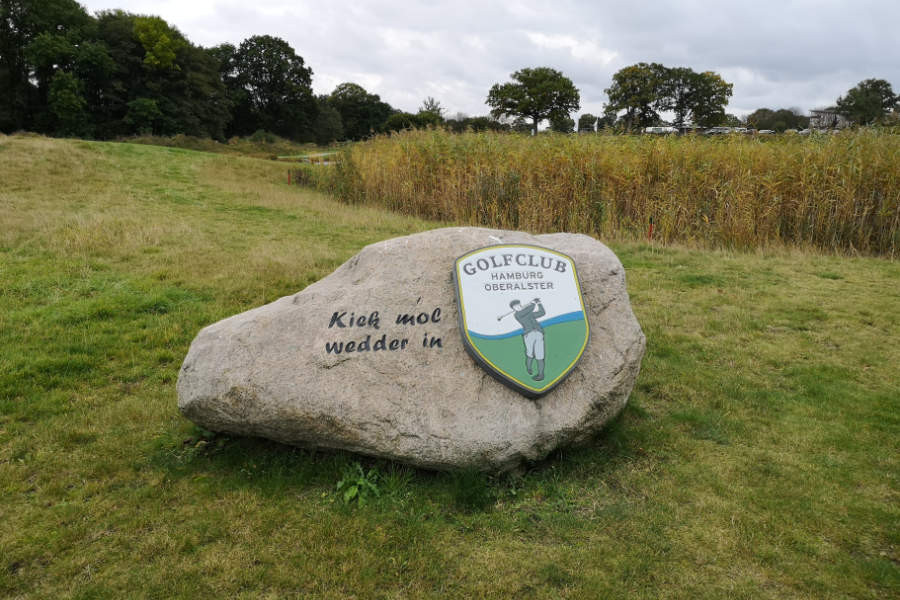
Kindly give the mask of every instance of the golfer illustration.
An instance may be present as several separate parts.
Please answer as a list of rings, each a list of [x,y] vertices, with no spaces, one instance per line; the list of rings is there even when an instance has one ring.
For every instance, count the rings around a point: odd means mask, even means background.
[[[541,382],[544,378],[545,353],[543,329],[536,319],[545,316],[546,312],[539,298],[535,298],[534,300],[523,306],[519,300],[513,300],[509,305],[513,312],[515,318],[524,330],[522,335],[525,347],[526,369],[529,374],[533,374],[533,362],[537,360],[537,374],[533,375],[533,380]]]

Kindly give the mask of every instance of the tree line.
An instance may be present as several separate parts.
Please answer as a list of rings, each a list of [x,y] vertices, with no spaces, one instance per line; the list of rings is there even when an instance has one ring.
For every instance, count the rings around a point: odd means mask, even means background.
[[[44,133],[107,139],[138,134],[184,134],[220,139],[265,130],[293,140],[324,143],[344,139],[359,139],[390,124],[405,125],[404,115],[355,83],[342,83],[329,94],[316,96],[312,90],[312,70],[285,40],[267,35],[252,36],[237,46],[225,44],[209,48],[198,47],[161,18],[111,10],[91,16],[74,0],[0,0],[0,131],[32,130]],[[434,120],[442,109],[433,99],[427,111],[414,117],[416,126]]]
[[[641,62],[621,69],[613,75],[612,85],[605,90],[608,100],[600,117],[586,112],[579,117],[576,128],[580,133],[612,128],[624,131],[640,130],[646,127],[671,124],[678,128],[688,127],[745,126],[760,130],[780,131],[808,128],[810,120],[799,108],[777,109],[761,108],[742,118],[724,112],[734,87],[715,72],[709,71],[699,73],[687,67],[668,67],[658,63]],[[580,108],[580,95],[572,81],[557,70],[542,67],[521,69],[510,76],[513,81],[494,85],[489,92],[487,102],[495,119],[512,119],[512,128],[537,132],[540,123],[547,119],[551,130],[567,133],[573,131],[576,123],[568,116]],[[866,79],[852,88],[824,111],[844,116],[848,122],[858,125],[893,124],[900,122],[900,95],[894,94],[890,83],[882,79]],[[669,123],[661,118],[665,111],[673,116]]]
[[[401,112],[355,83],[341,83],[330,94],[314,95],[312,88],[313,71],[288,43],[277,37],[265,35],[251,36],[237,46],[227,43],[209,48],[198,47],[160,17],[110,10],[91,15],[74,0],[0,0],[0,131],[30,130],[55,135],[106,139],[143,134],[164,135],[184,134],[221,140],[263,130],[297,141],[323,143],[339,140],[358,140],[377,132],[440,124],[455,131],[509,128],[489,117],[445,116],[443,107],[434,98],[427,98],[416,114]]]
[[[427,97],[416,113],[401,112],[355,83],[340,83],[330,94],[314,95],[312,88],[313,71],[285,40],[269,35],[251,36],[236,46],[228,43],[208,48],[196,46],[162,18],[112,10],[91,15],[74,0],[0,0],[0,131],[32,130],[49,134],[107,139],[138,134],[172,135],[183,134],[220,139],[264,130],[297,141],[327,143],[336,140],[358,140],[378,132],[439,125],[452,131],[477,130],[537,131],[543,120],[555,131],[572,132],[577,123],[569,116],[580,108],[580,91],[559,71],[546,67],[526,68],[511,74],[512,82],[494,84],[487,96],[491,116],[445,116],[439,101]],[[676,126],[691,122],[701,126],[724,125],[737,118],[724,112],[734,87],[715,73],[642,62],[618,70],[606,92],[609,98],[602,116],[581,115],[576,126],[581,131],[610,127],[631,130],[661,123],[661,113],[673,113]],[[836,108],[858,123],[871,123],[897,107],[898,99],[887,81],[865,80],[838,100]],[[760,109],[749,118],[760,128],[794,127],[798,124],[799,111]]]

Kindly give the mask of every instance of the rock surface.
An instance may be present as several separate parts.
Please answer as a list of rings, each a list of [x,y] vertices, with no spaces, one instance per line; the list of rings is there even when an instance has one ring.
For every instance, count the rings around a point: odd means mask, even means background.
[[[628,302],[623,265],[605,245],[585,235],[559,233],[542,235],[476,228],[446,228],[371,244],[327,277],[295,294],[205,327],[195,338],[181,369],[177,385],[179,410],[190,420],[212,431],[263,437],[293,445],[342,449],[436,469],[472,468],[489,471],[511,470],[525,460],[541,459],[558,446],[585,441],[622,410],[632,389],[645,348],[645,338]],[[533,244],[563,252],[575,260],[591,327],[591,337],[580,363],[556,389],[536,400],[526,398],[493,379],[465,352],[459,329],[452,270],[455,258],[471,250],[503,242]],[[415,316],[416,324],[397,322],[398,314]],[[335,313],[347,313],[334,322]]]

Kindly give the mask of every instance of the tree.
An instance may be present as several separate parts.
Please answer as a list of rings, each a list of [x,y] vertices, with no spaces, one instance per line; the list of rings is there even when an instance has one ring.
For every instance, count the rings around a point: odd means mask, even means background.
[[[138,98],[128,103],[128,112],[125,117],[125,121],[129,127],[135,132],[144,135],[156,133],[163,116],[158,106],[156,101],[148,98]]]
[[[250,37],[241,43],[234,56],[234,84],[242,93],[238,101],[244,104],[241,116],[248,121],[236,124],[236,128],[244,134],[261,128],[285,137],[297,140],[311,137],[311,126],[316,114],[316,108],[311,86],[312,71],[304,65],[304,61],[287,42],[277,37],[264,35]]]
[[[659,83],[658,95],[653,106],[660,110],[671,110],[674,114],[673,124],[677,127],[683,126],[686,120],[690,118],[693,106],[696,102],[697,88],[699,84],[699,75],[691,69],[683,67],[666,68],[659,65],[656,73],[659,77]]]
[[[176,120],[178,132],[199,136],[208,136],[218,139],[224,139],[225,129],[231,118],[231,108],[225,87],[219,76],[218,62],[204,49],[187,42],[178,52],[176,62],[179,68],[177,72],[171,72],[163,88],[164,97],[170,101],[162,105]]]
[[[660,119],[658,112],[660,98],[664,97],[664,85],[667,69],[659,63],[646,63],[642,62],[621,69],[613,75],[613,84],[604,91],[609,98],[604,111],[609,115],[625,111],[622,121],[626,129],[636,129],[656,124]]]
[[[71,49],[84,37],[84,31],[91,26],[91,18],[83,7],[74,0],[0,0],[0,131],[11,131],[24,128],[44,129],[54,118],[48,107],[49,86],[57,69],[52,64],[44,63],[45,68],[38,75],[30,59],[33,55],[29,48],[41,34],[53,39],[44,39],[42,50],[65,47],[64,54],[71,54]]]
[[[82,84],[74,75],[61,71],[57,71],[49,86],[48,103],[50,111],[55,119],[54,132],[59,135],[72,136],[82,136],[89,133],[89,121],[85,112],[86,104],[82,92]]]
[[[550,115],[550,129],[555,132],[560,133],[571,133],[574,131],[575,121],[570,118],[568,114],[558,112]]]
[[[74,64],[74,72],[84,84],[85,94],[89,109],[96,120],[96,114],[104,103],[104,88],[116,70],[117,66],[110,55],[106,44],[100,41],[85,41],[78,46]]]
[[[470,117],[462,113],[458,113],[452,118],[445,119],[444,126],[454,133],[462,133],[468,131],[478,132],[487,131],[509,131],[509,126],[489,116],[484,116]]]
[[[424,101],[418,112],[419,115],[427,114],[434,115],[439,121],[443,121],[443,114],[445,109],[441,106],[440,102],[429,96]]]
[[[703,127],[715,126],[723,122],[725,118],[725,108],[732,93],[733,85],[724,81],[719,75],[710,71],[699,73],[696,79],[691,101],[690,109],[694,123]]]
[[[772,130],[780,133],[788,129],[803,129],[809,126],[809,118],[801,114],[800,109],[783,109],[773,110],[766,108],[761,108],[749,114],[746,118],[746,124],[752,128],[762,130]]]
[[[862,125],[876,123],[888,115],[891,111],[900,108],[900,96],[894,94],[891,84],[884,79],[865,79],[849,90],[846,95],[838,98],[836,105],[836,110],[855,123]]]
[[[144,64],[145,50],[134,34],[134,22],[135,16],[120,10],[99,12],[96,21],[96,42],[102,45],[114,66],[112,73],[94,82],[95,92],[87,91],[87,97],[92,101],[89,109],[95,124],[96,135],[101,138],[107,138],[131,134],[136,132],[125,119],[129,109],[128,103],[138,98],[149,98],[158,94],[151,90],[150,81],[165,75],[161,73],[151,73]]]
[[[775,130],[772,126],[774,122],[774,111],[768,108],[760,108],[749,114],[746,118],[746,122],[749,127],[760,130]]]
[[[134,22],[134,35],[141,44],[145,52],[144,63],[148,68],[158,70],[177,69],[175,62],[178,51],[186,44],[186,40],[162,19],[158,17],[135,17]]]
[[[394,113],[394,109],[388,104],[382,101],[378,95],[368,93],[364,88],[354,83],[342,83],[336,87],[329,97],[329,102],[340,114],[344,129],[344,138],[355,140],[363,139],[374,133],[381,131],[386,120]]]
[[[679,127],[689,120],[701,126],[712,126],[720,124],[725,117],[724,109],[732,93],[732,84],[727,83],[717,74],[710,71],[699,73],[685,67],[670,68],[658,63],[638,63],[622,69],[613,75],[613,85],[606,90],[609,100],[604,111],[609,115],[625,111],[621,121],[628,130],[655,125],[661,121],[659,111],[672,111],[674,115],[674,124]]]
[[[673,124],[678,127],[683,126],[688,120],[705,127],[720,125],[728,121],[724,109],[732,93],[732,84],[727,83],[717,74],[710,71],[698,73],[689,68],[683,67],[668,68],[664,67],[659,71],[660,81],[659,96],[654,105],[658,110],[671,110],[674,114]]]
[[[221,74],[219,61],[211,52],[192,44],[176,29],[157,17],[144,17],[120,11],[105,11],[97,15],[93,40],[80,46],[74,70],[85,83],[85,94],[97,137],[106,138],[150,131],[160,135],[186,134],[224,139],[226,125],[231,119],[231,107]]]
[[[399,131],[421,127],[420,122],[416,115],[406,112],[395,112],[387,118],[383,125],[383,129],[388,132],[395,131]]]
[[[422,105],[415,116],[415,127],[420,127],[424,128],[430,126],[439,126],[444,123],[443,113],[444,109],[438,101],[429,96],[424,100]]]
[[[54,42],[72,48],[83,36],[83,31],[91,25],[91,18],[82,6],[73,0],[0,0],[0,131],[12,131],[25,128],[40,129],[54,119],[48,108],[48,98],[51,81],[56,71],[52,66],[42,71],[40,81],[29,58],[29,47],[42,34],[55,37]],[[35,127],[36,122],[42,122],[42,127]]]
[[[599,133],[602,130],[612,128],[616,125],[616,117],[615,113],[605,112],[603,116],[598,117],[597,122],[596,129]]]
[[[598,119],[597,117],[589,113],[585,113],[580,116],[578,120],[578,133],[595,132],[596,130],[596,126]]]
[[[316,97],[317,115],[313,124],[313,138],[316,143],[320,145],[324,145],[343,138],[344,136],[344,130],[340,115],[336,109],[329,103],[327,95],[321,95]]]
[[[510,76],[515,82],[494,85],[490,90],[486,102],[492,107],[491,114],[494,118],[507,117],[530,119],[532,132],[536,134],[541,121],[554,117],[558,119],[580,108],[580,99],[579,92],[572,82],[559,71],[546,67],[520,69]]]

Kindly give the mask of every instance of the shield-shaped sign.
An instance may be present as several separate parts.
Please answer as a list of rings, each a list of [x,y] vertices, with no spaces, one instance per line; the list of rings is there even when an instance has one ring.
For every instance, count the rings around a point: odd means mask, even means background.
[[[588,343],[590,329],[574,262],[569,256],[547,248],[521,244],[502,244],[474,250],[456,259],[454,275],[458,300],[460,329],[465,346],[474,359],[495,378],[528,397],[536,398],[550,391],[570,373],[580,359]]]

